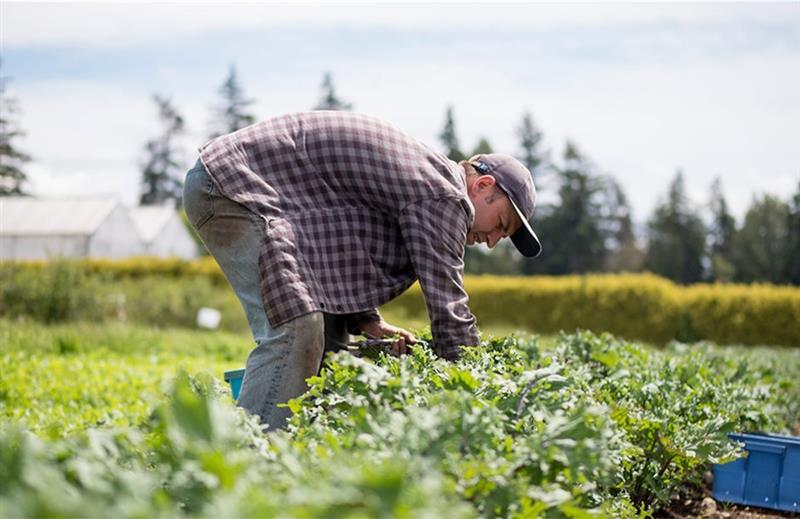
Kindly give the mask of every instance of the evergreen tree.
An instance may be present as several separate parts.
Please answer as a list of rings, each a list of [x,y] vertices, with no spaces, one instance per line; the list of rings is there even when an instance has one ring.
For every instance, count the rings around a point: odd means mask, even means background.
[[[161,132],[158,137],[147,142],[145,147],[147,155],[142,171],[142,193],[140,199],[140,205],[151,205],[162,204],[171,199],[175,201],[176,206],[180,208],[182,195],[182,181],[178,178],[176,173],[180,171],[181,166],[177,157],[180,152],[175,142],[178,137],[184,133],[184,121],[169,100],[156,94],[152,97],[158,108],[161,127]]]
[[[494,152],[492,147],[486,138],[481,138],[476,146],[473,151],[471,155],[472,156],[480,154],[490,154]]]
[[[444,127],[442,131],[439,135],[440,140],[444,147],[446,155],[452,160],[458,162],[467,158],[460,149],[460,148],[455,128],[455,124],[452,106],[448,106],[446,110],[446,119]]]
[[[6,84],[11,78],[0,76],[0,196],[17,195],[25,194],[24,185],[27,181],[27,176],[23,170],[23,165],[31,160],[30,156],[17,148],[14,142],[17,138],[25,135],[12,119],[19,111],[17,100],[6,96]],[[0,69],[3,63],[0,59]]]
[[[214,127],[210,136],[212,138],[235,131],[251,124],[255,121],[255,117],[246,112],[246,108],[251,105],[255,101],[246,98],[237,76],[235,66],[231,63],[229,74],[227,78],[218,91],[222,99],[222,103],[218,106],[214,108],[215,119],[212,123]]]
[[[542,241],[546,252],[540,258],[523,260],[523,272],[527,274],[540,273],[553,274],[584,273],[603,270],[607,260],[608,248],[606,230],[608,226],[604,221],[603,207],[606,203],[603,179],[593,174],[591,165],[572,142],[566,143],[563,159],[563,166],[556,169],[560,186],[558,191],[559,201],[557,205],[538,209],[535,217],[537,233]]]
[[[322,97],[314,110],[327,110],[348,111],[352,110],[353,105],[344,101],[337,96],[334,85],[332,75],[330,72],[326,72],[323,79],[322,88]]]
[[[798,181],[797,191],[790,200],[790,208],[788,222],[789,238],[788,242],[787,267],[786,280],[790,283],[796,285],[800,285],[800,181]]]
[[[789,254],[789,233],[790,209],[788,204],[776,197],[768,195],[759,198],[755,198],[745,217],[742,227],[734,236],[732,243],[732,255],[736,271],[737,280],[747,282],[762,282],[783,283],[787,282],[786,273]]]
[[[500,241],[490,250],[486,247],[482,245],[466,247],[464,260],[465,262],[465,272],[469,274],[519,275],[520,271],[520,261],[522,257],[516,250],[512,242],[508,238]]]
[[[628,203],[627,198],[620,184],[610,176],[604,179],[605,203],[600,206],[603,213],[601,221],[607,241],[608,254],[605,266],[605,270],[613,272],[633,272],[641,270],[644,254],[637,245],[631,213],[631,209]]]
[[[735,274],[731,254],[731,243],[736,229],[734,217],[729,213],[727,203],[723,194],[721,181],[718,176],[712,184],[710,201],[711,221],[709,232],[710,272],[709,278],[713,281],[729,282],[733,280]]]
[[[543,135],[534,122],[533,118],[529,112],[525,112],[516,133],[520,140],[520,153],[517,157],[534,175],[540,167],[545,165],[546,159],[539,150]]]
[[[702,220],[691,205],[685,190],[683,174],[679,171],[671,184],[667,200],[656,208],[654,215],[648,224],[648,247],[645,259],[645,268],[657,274],[662,275],[682,284],[694,283],[702,280],[705,249],[706,230]]]

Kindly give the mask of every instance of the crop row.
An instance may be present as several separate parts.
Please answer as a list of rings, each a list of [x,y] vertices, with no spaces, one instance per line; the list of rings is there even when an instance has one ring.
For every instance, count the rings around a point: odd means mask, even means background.
[[[456,517],[587,517],[599,514],[632,517],[668,506],[672,496],[701,479],[710,462],[723,461],[741,453],[725,436],[731,431],[757,430],[784,431],[798,420],[798,350],[788,350],[771,359],[750,357],[706,345],[673,345],[661,352],[604,335],[583,332],[559,337],[553,348],[541,349],[535,339],[496,338],[468,351],[456,365],[438,360],[422,346],[403,359],[384,357],[362,359],[343,353],[331,357],[321,375],[310,379],[311,391],[289,404],[294,412],[289,431],[266,434],[232,402],[217,376],[177,377],[170,393],[133,427],[89,427],[85,433],[48,441],[21,430],[14,420],[3,419],[0,436],[0,505],[12,516],[129,516]],[[79,401],[94,394],[122,392],[134,398],[145,389],[134,385],[103,386],[99,378],[82,381],[70,359],[79,359],[87,370],[98,369],[108,378],[152,370],[152,364],[131,354],[130,373],[120,364],[102,364],[102,351],[6,356],[3,368],[17,373],[12,387],[29,387],[32,396],[43,383],[42,396],[60,391],[37,378],[43,368],[53,371],[54,379],[84,387],[64,399]],[[42,404],[5,389],[2,402],[13,409]],[[123,398],[106,403],[120,413],[141,413],[135,404]],[[34,372],[20,371],[19,365],[34,360],[40,368]]]

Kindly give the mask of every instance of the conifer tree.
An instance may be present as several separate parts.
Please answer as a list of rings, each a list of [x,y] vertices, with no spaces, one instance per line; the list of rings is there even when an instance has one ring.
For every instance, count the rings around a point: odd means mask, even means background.
[[[741,228],[735,234],[732,243],[732,256],[736,271],[737,280],[745,282],[761,282],[786,283],[787,262],[790,256],[790,230],[788,226],[791,214],[789,204],[771,194],[754,198],[746,214]]]
[[[178,158],[180,151],[176,141],[185,131],[184,120],[174,107],[169,99],[155,94],[153,99],[158,108],[161,127],[161,134],[146,143],[146,158],[142,170],[142,191],[140,199],[140,205],[160,205],[169,200],[174,200],[176,207],[180,207],[182,196],[182,182],[178,176],[181,170],[181,165]]]
[[[543,136],[542,132],[537,127],[530,112],[525,112],[516,133],[520,140],[520,152],[517,158],[535,175],[539,167],[544,165],[545,159],[542,153],[539,149]]]
[[[594,173],[592,165],[572,142],[566,142],[562,165],[555,168],[559,183],[558,204],[537,208],[534,218],[535,226],[545,252],[539,258],[523,260],[523,272],[527,274],[540,273],[552,274],[583,273],[603,270],[607,261],[608,245],[607,225],[604,221],[603,208],[606,204],[604,179]]]
[[[644,254],[637,245],[631,209],[621,185],[610,176],[604,179],[605,188],[605,203],[600,206],[604,214],[601,220],[607,240],[608,252],[605,270],[613,272],[634,272],[640,270],[644,258]]]
[[[326,72],[323,79],[322,88],[322,97],[313,110],[324,110],[349,111],[353,109],[353,105],[339,98],[335,90],[335,88],[331,72]]]
[[[709,253],[710,265],[709,280],[714,281],[728,282],[733,280],[735,273],[731,253],[732,240],[736,230],[735,220],[728,210],[728,205],[723,193],[721,180],[718,176],[712,184],[709,204],[711,213],[711,223],[709,227]]]
[[[480,154],[489,154],[493,153],[493,149],[491,145],[486,138],[480,138],[479,142],[474,149],[471,155],[472,156]]]
[[[222,99],[222,103],[214,108],[215,119],[212,123],[213,128],[210,138],[233,132],[251,124],[255,121],[255,117],[246,110],[248,106],[252,105],[254,100],[246,98],[236,72],[235,66],[231,64],[228,76],[218,91]]]
[[[790,200],[789,208],[788,225],[789,234],[787,251],[787,267],[786,280],[790,283],[796,285],[800,285],[800,180],[798,180],[797,190]]]
[[[446,110],[446,118],[444,127],[442,131],[439,135],[439,138],[445,150],[445,154],[452,160],[458,162],[467,158],[461,150],[459,144],[456,132],[453,110],[453,106],[448,106]]]
[[[25,184],[27,180],[27,176],[23,169],[23,165],[31,160],[30,156],[16,147],[15,140],[25,135],[12,118],[19,113],[17,100],[6,96],[6,85],[11,78],[0,76],[0,196],[21,195],[25,194]],[[3,63],[0,59],[0,69]]]
[[[669,278],[676,282],[685,284],[699,282],[703,277],[703,264],[705,253],[706,230],[702,220],[690,201],[686,192],[683,174],[678,171],[670,186],[667,200],[658,205],[652,218],[648,223],[648,245],[645,261],[645,268],[655,273]]]

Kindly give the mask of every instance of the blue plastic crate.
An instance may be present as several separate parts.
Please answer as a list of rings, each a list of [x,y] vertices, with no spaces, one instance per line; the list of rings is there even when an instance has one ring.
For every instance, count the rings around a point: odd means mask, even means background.
[[[224,380],[230,384],[234,400],[237,400],[239,395],[245,371],[245,368],[240,369],[232,370],[224,372]]]
[[[726,464],[714,464],[713,497],[721,501],[800,513],[800,437],[764,434],[730,434],[730,438],[744,443],[749,456]]]

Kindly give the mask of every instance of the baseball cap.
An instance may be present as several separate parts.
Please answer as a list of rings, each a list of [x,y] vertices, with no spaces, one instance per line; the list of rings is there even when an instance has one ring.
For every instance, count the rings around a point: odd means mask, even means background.
[[[509,155],[492,153],[477,155],[469,159],[469,163],[481,174],[487,174],[495,177],[496,185],[508,196],[522,223],[520,227],[511,237],[513,243],[520,253],[527,257],[537,257],[541,252],[542,248],[539,239],[531,227],[528,220],[532,217],[535,207],[536,192],[531,173],[520,161]]]

